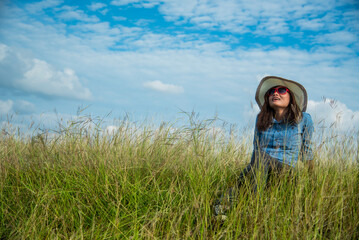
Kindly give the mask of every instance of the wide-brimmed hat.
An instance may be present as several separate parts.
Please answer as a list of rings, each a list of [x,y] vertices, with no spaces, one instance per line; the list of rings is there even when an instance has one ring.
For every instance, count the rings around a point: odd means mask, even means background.
[[[306,90],[302,85],[297,82],[283,78],[274,76],[268,76],[263,78],[259,84],[256,92],[255,99],[260,109],[261,109],[264,103],[264,97],[267,91],[273,87],[278,86],[286,86],[295,97],[295,99],[301,111],[305,112],[307,107],[307,94]]]

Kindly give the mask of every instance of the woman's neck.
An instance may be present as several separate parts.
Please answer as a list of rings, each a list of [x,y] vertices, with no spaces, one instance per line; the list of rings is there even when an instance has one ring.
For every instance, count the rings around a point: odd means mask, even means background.
[[[275,111],[275,115],[274,117],[277,121],[281,121],[286,115],[288,110],[286,109],[288,108],[280,108]]]

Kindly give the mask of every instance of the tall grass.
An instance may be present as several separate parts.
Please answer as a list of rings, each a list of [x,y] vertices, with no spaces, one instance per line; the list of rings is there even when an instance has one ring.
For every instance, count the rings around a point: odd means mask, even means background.
[[[250,134],[237,132],[223,133],[217,129],[212,121],[199,121],[191,115],[187,126],[177,128],[165,123],[155,128],[145,124],[134,126],[123,120],[115,132],[108,134],[101,132],[99,125],[89,130],[81,122],[68,124],[53,135],[41,134],[27,137],[2,131],[0,149],[0,239],[7,239],[359,239],[359,185],[358,150],[353,143],[357,138],[342,140],[330,138],[314,146],[316,164],[313,172],[308,172],[304,165],[300,165],[292,178],[274,179],[266,189],[260,189],[260,194],[253,194],[247,185],[240,189],[239,194],[226,222],[218,222],[213,218],[212,205],[219,192],[234,184],[240,172],[249,161],[251,151],[248,142]]]

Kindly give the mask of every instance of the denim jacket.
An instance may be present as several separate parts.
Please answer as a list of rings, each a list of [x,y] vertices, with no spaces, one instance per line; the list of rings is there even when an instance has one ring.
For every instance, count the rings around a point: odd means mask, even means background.
[[[262,151],[281,162],[294,167],[299,159],[308,160],[312,160],[313,156],[311,146],[311,138],[314,130],[312,118],[311,118],[310,114],[303,112],[303,117],[300,123],[294,124],[285,123],[282,121],[279,122],[274,119],[272,125],[267,130],[259,132],[255,126],[255,131],[253,144],[254,148],[252,157],[253,159],[255,151]]]

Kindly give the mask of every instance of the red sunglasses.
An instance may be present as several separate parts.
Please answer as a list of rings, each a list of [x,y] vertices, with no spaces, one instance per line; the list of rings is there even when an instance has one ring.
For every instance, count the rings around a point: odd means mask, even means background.
[[[272,88],[268,91],[269,95],[270,96],[274,95],[275,91],[276,92],[281,95],[285,95],[288,92],[290,92],[288,88],[284,87],[275,87],[277,88]]]

